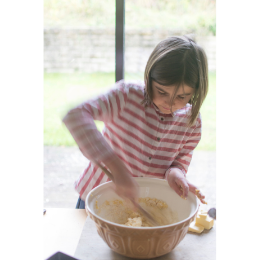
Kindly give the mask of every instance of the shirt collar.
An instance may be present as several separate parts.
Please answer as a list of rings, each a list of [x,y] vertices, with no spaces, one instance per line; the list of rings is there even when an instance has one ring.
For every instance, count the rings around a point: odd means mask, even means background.
[[[152,107],[159,113],[166,116],[172,115],[173,116],[177,113],[184,109],[185,109],[191,106],[192,105],[188,103],[183,107],[175,111],[171,114],[167,114],[160,111],[156,105],[152,102],[151,103]]]

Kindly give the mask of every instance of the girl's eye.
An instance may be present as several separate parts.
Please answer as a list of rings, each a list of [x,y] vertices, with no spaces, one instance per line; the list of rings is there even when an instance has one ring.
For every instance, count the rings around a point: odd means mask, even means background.
[[[177,97],[182,100],[186,97],[181,96],[179,96]]]
[[[158,91],[159,94],[162,95],[168,95],[166,93]]]

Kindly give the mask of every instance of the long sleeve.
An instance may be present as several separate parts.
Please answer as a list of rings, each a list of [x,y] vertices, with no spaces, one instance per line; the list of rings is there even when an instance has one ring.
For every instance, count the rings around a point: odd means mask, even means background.
[[[155,108],[152,104],[145,108],[142,104],[144,97],[145,86],[144,82],[133,82],[119,81],[111,91],[94,99],[90,100],[71,110],[65,117],[63,121],[72,135],[82,152],[90,161],[94,159],[107,165],[107,160],[118,158],[125,164],[129,171],[133,176],[140,177],[165,178],[165,173],[174,167],[181,169],[185,175],[186,173],[192,156],[192,152],[200,140],[201,126],[199,119],[193,127],[187,127],[189,117],[186,115],[191,108],[188,104],[183,108],[178,110],[174,117],[170,114],[165,114]],[[90,190],[107,181],[107,176],[100,169],[90,162],[86,168],[75,183],[75,188],[84,200]],[[93,120],[99,120],[104,122],[105,126],[101,134],[97,129]]]
[[[97,129],[94,120],[97,120],[105,122],[113,120],[114,117],[117,117],[120,112],[124,107],[126,103],[128,91],[130,90],[125,86],[124,81],[120,81],[116,83],[114,88],[107,93],[99,96],[96,98],[85,102],[73,109],[69,111],[63,119],[63,121],[66,126],[79,147],[84,156],[91,160],[94,159],[100,162],[102,162],[115,156],[115,154],[113,150],[106,141],[102,135]]]
[[[165,174],[165,178],[167,179],[169,173],[172,168],[177,168],[181,170],[183,173],[185,177],[187,172],[191,161],[193,152],[196,147],[198,144],[201,138],[201,128],[202,124],[201,123],[201,119],[200,114],[197,120],[196,125],[190,135],[186,142],[175,159],[172,163],[168,170],[167,170]]]

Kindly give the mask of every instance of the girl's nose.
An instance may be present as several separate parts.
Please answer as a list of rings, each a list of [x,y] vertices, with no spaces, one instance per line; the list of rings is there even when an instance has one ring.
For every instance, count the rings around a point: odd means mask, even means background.
[[[168,102],[167,100],[167,106],[169,107],[174,106],[175,101],[172,102],[172,104],[170,99]]]
[[[165,107],[170,108],[171,106],[169,102],[168,102],[164,104]]]

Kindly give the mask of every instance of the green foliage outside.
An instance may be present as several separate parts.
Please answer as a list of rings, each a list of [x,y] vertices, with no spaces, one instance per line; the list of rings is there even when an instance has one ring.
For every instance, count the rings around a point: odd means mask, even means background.
[[[63,117],[69,109],[90,98],[110,88],[115,83],[115,77],[114,73],[94,73],[90,74],[82,73],[67,74],[55,73],[44,73],[44,145],[55,146],[72,146],[77,145],[66,128],[62,123],[62,119]],[[209,93],[201,109],[203,129],[202,130],[202,137],[201,141],[196,149],[201,150],[216,150],[216,74],[212,72],[209,75]],[[142,79],[142,74],[126,74],[125,79]],[[96,121],[97,128],[101,131],[104,122]]]
[[[126,30],[131,29],[159,28],[164,29],[178,29],[190,33],[194,33],[198,35],[216,35],[216,0],[125,0],[125,26]],[[103,28],[115,28],[115,0],[104,0],[100,1],[96,0],[44,0],[44,27],[73,28],[84,28],[88,27]]]

